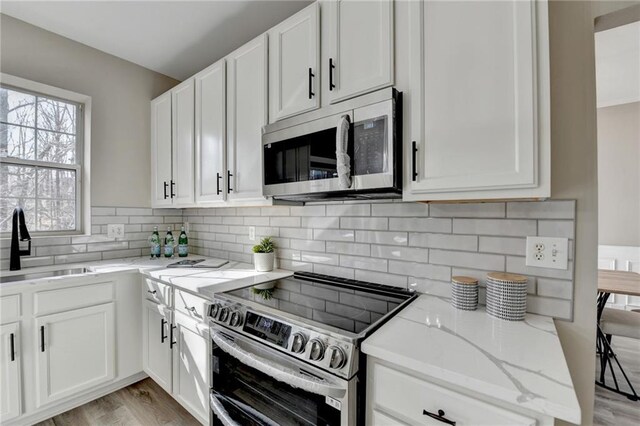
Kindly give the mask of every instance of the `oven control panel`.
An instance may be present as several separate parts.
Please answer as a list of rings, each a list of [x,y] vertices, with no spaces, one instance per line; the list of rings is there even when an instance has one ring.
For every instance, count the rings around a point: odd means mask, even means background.
[[[238,303],[234,303],[224,300],[216,300],[210,307],[209,316],[213,322],[230,328],[240,333],[261,341],[270,346],[293,357],[303,360],[345,378],[349,378],[354,374],[357,363],[354,355],[355,349],[353,344],[324,333],[248,308]]]

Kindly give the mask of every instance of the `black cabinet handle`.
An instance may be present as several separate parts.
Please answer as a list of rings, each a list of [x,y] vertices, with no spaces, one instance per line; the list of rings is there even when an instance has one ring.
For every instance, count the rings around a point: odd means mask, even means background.
[[[218,195],[223,191],[220,188],[220,179],[223,177],[219,174],[221,173],[217,173],[217,195]]]
[[[308,68],[308,98],[311,99],[315,96],[315,93],[313,91],[313,77],[315,77],[315,76],[312,71],[312,68]]]
[[[11,361],[15,361],[15,337],[14,333],[11,333],[10,336],[10,347],[11,357]]]
[[[227,174],[227,193],[229,193],[234,190],[231,187],[231,177],[233,177],[233,173],[232,175],[228,169]]]
[[[438,410],[437,414],[426,411],[428,410],[423,410],[423,415],[425,415],[434,419],[452,426],[456,426],[456,422],[448,419],[444,417],[446,413],[442,410]]]
[[[416,181],[418,176],[417,167],[417,152],[418,150],[416,141],[412,141],[412,181]]]
[[[178,342],[174,341],[174,335],[173,330],[177,328],[178,327],[172,324],[170,330],[170,348],[171,348]]]
[[[155,294],[158,292],[155,290],[147,290],[148,293],[156,295]]]
[[[171,193],[170,195],[172,199],[176,196],[175,191],[174,193],[175,183],[172,179],[170,182],[171,186]]]
[[[45,335],[45,328],[43,324],[40,328],[41,349],[41,353],[45,351],[45,338],[44,333]]]
[[[167,199],[168,197],[167,191],[168,187],[168,184],[165,180],[164,185],[164,199]]]
[[[161,344],[162,342],[163,344],[167,337],[164,332],[164,329],[165,325],[167,322],[163,317],[161,320]]]
[[[334,83],[334,73],[335,65],[333,61],[333,58],[329,58],[329,90],[331,91],[336,87]]]

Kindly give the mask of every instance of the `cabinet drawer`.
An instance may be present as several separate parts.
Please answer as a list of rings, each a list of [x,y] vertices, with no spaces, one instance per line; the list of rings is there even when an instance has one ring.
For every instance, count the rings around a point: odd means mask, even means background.
[[[153,302],[167,306],[171,307],[171,286],[149,279],[145,279],[143,286],[143,297]]]
[[[75,309],[104,303],[112,301],[114,297],[114,282],[105,282],[96,284],[87,284],[79,286],[36,292],[34,296],[34,312],[36,316]]]
[[[490,425],[494,426],[503,425],[513,426],[520,425],[536,425],[536,420],[509,411],[482,401],[477,400],[379,364],[374,362],[372,369],[374,383],[372,396],[374,407],[379,407],[399,418],[425,425],[443,425],[441,421],[429,417],[425,412],[436,413],[440,410],[444,411],[443,417],[455,422],[458,426],[473,425]]]
[[[367,425],[376,426],[408,426],[407,424],[400,421],[378,410],[373,409],[368,415],[367,420]]]
[[[178,289],[175,289],[175,308],[176,310],[185,314],[191,318],[201,321],[205,321],[208,303],[207,299],[197,296],[191,294]]]
[[[0,297],[0,323],[4,323],[17,321],[21,314],[20,299],[20,294]]]

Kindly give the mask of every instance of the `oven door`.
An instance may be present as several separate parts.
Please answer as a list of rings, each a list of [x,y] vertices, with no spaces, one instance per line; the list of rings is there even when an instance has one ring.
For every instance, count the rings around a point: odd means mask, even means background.
[[[328,374],[314,367],[277,352],[248,338],[214,325],[211,329],[212,347],[212,361],[211,365],[212,383],[210,398],[212,425],[343,425],[354,424],[355,408],[355,383],[351,385],[347,381]]]
[[[263,135],[263,149],[264,195],[272,196],[336,191],[340,190],[338,179],[336,151],[336,135],[343,116],[347,116],[351,122],[353,115],[353,111],[347,111],[342,113],[300,124]],[[352,159],[353,153],[353,147],[350,139],[347,148],[347,153]]]

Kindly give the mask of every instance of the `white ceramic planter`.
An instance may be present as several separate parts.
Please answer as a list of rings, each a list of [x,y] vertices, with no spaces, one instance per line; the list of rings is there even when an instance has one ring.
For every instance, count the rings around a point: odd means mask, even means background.
[[[273,270],[274,261],[275,257],[275,253],[254,253],[254,262],[255,270],[259,272],[267,272]]]

